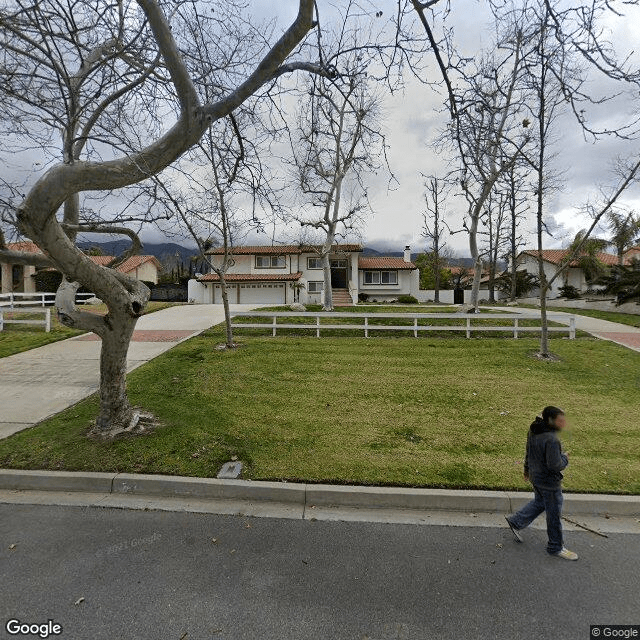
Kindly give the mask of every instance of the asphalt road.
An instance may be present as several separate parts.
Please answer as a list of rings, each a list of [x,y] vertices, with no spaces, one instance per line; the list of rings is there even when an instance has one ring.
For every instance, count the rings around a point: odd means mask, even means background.
[[[32,637],[9,635],[4,626],[11,617],[26,623],[43,623],[50,619],[62,626],[64,640],[307,640],[519,639],[588,640],[590,624],[640,624],[640,535],[611,534],[608,540],[586,532],[568,534],[567,544],[582,556],[575,564],[546,555],[542,530],[528,531],[526,544],[516,544],[506,529],[308,521],[110,509],[2,504],[0,508],[0,617],[2,638]]]

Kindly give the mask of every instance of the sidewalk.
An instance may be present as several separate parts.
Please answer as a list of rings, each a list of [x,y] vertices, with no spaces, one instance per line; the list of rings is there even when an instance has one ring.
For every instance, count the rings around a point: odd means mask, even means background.
[[[78,402],[98,390],[100,341],[94,334],[85,334],[0,359],[0,438],[5,438],[14,433],[32,426]],[[224,317],[222,305],[183,305],[169,308],[143,316],[138,322],[128,353],[128,370],[129,372],[172,348],[177,344],[223,321]],[[232,312],[252,310],[252,305],[231,305]]]
[[[640,353],[640,328],[633,327],[628,325],[608,321],[583,315],[575,314],[576,329],[582,331],[589,333],[594,336],[602,339],[611,341],[636,351]],[[536,313],[538,310],[525,308],[511,307],[494,307],[494,309],[501,311],[514,313],[527,314]],[[550,306],[547,311],[551,315],[556,316],[559,322],[563,322],[562,318],[567,317],[566,324],[569,324],[568,318],[573,314],[557,311]]]

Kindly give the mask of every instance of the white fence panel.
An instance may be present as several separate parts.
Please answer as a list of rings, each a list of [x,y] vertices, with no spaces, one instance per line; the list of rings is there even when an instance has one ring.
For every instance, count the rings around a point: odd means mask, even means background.
[[[10,324],[38,325],[42,325],[47,333],[51,331],[51,310],[47,308],[45,309],[14,309],[10,310],[11,316],[9,318],[5,316],[6,311],[0,310],[0,332],[4,330],[4,326]],[[40,313],[44,314],[42,319],[20,319],[15,317],[16,314],[40,314]]]
[[[541,321],[540,315],[504,314],[416,313],[412,314],[398,313],[356,313],[284,312],[255,312],[234,313],[234,318],[245,317],[261,319],[270,319],[270,322],[232,323],[233,329],[269,329],[275,338],[279,329],[299,329],[314,330],[317,338],[321,337],[321,332],[325,330],[361,330],[366,338],[373,331],[409,331],[417,338],[419,332],[438,331],[464,331],[467,338],[471,338],[474,332],[496,331],[501,332],[512,332],[514,338],[518,338],[521,333],[540,332],[540,325],[532,326],[521,326],[520,320],[530,320]],[[549,332],[567,332],[570,339],[575,339],[575,316],[558,315],[548,314],[548,321],[570,321],[568,326],[547,327]],[[464,324],[452,325],[418,325],[419,319],[464,320]],[[322,324],[321,318],[336,319],[363,319],[363,324],[340,323]],[[315,318],[315,324],[285,323],[278,323],[278,319],[295,318]],[[472,321],[482,321],[503,320],[510,320],[513,324],[504,326],[487,324],[477,325]],[[371,324],[370,319],[398,319],[391,325]],[[411,322],[400,323],[404,320]]]

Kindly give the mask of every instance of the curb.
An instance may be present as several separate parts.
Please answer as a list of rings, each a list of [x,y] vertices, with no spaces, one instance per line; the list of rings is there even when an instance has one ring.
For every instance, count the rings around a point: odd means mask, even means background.
[[[240,501],[283,504],[305,508],[373,509],[377,510],[438,511],[481,513],[508,513],[516,510],[531,498],[531,493],[525,492],[458,490],[359,486],[253,481],[138,474],[22,470],[0,469],[0,490],[28,491],[77,492],[148,497],[176,498],[219,501]],[[569,494],[564,495],[566,512],[575,515],[633,517],[640,517],[640,496],[629,496],[598,494]]]

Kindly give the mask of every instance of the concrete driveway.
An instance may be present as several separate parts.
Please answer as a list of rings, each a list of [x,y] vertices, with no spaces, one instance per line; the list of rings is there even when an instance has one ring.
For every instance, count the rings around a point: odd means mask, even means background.
[[[591,317],[579,315],[575,314],[576,329],[582,331],[589,333],[596,337],[614,342],[633,350],[640,352],[640,329],[632,326]],[[496,310],[527,315],[534,314],[538,314],[540,310],[514,307],[495,307]],[[569,325],[569,317],[573,314],[557,311],[552,307],[548,307],[548,314],[554,316],[554,320]]]
[[[97,391],[99,384],[99,367],[100,339],[93,334],[85,334],[0,359],[0,438],[4,438],[23,429],[27,428],[61,411]],[[177,344],[223,321],[224,315],[222,305],[185,305],[172,307],[144,316],[139,320],[128,353],[128,371],[132,370],[172,348]],[[230,305],[233,312],[249,311],[253,305]]]

